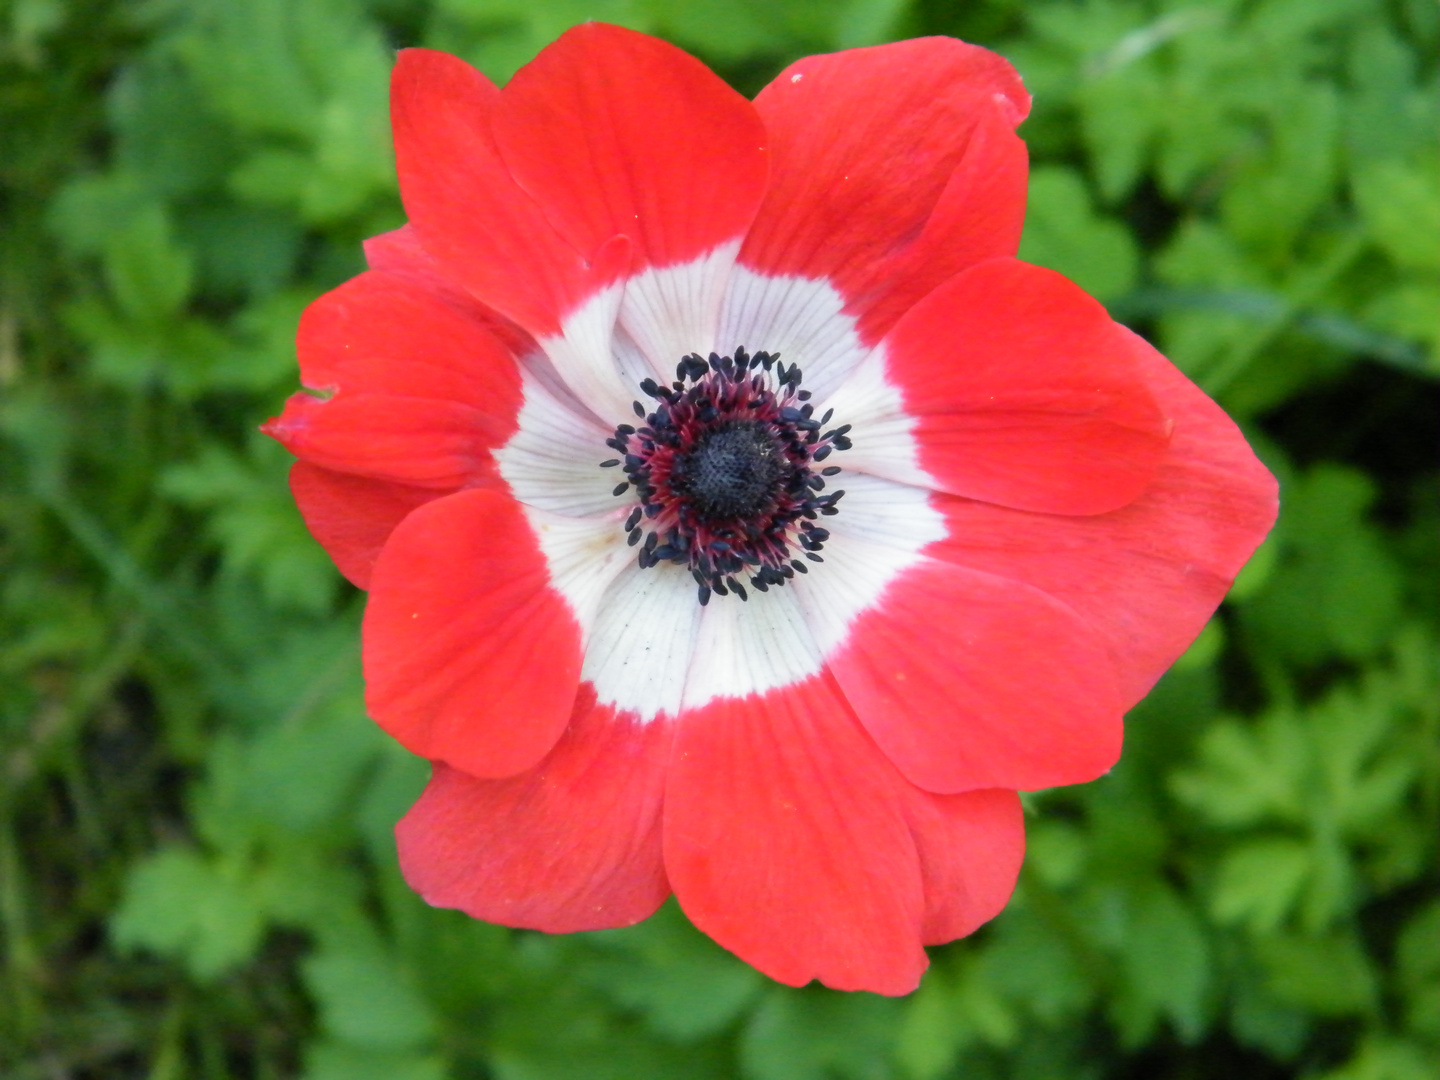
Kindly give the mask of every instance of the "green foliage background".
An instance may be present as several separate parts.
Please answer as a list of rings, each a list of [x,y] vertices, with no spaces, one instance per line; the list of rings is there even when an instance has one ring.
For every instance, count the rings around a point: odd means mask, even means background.
[[[10,1078],[529,1080],[1222,1077],[1431,1080],[1440,1068],[1440,945],[1436,829],[1440,783],[1436,432],[1440,337],[1440,151],[1436,137],[1440,8],[1427,0],[0,0],[0,1075]],[[1282,522],[1198,643],[1132,715],[1123,763],[1101,782],[1029,797],[1030,856],[1014,903],[981,934],[940,950],[919,992],[902,1001],[772,985],[695,933],[673,907],[634,929],[550,939],[426,909],[398,879],[390,830],[426,773],[363,718],[357,656],[358,597],[304,532],[285,487],[286,454],[255,431],[295,384],[292,333],[303,304],[361,268],[359,240],[400,222],[386,124],[386,75],[396,46],[421,43],[457,51],[502,80],[561,29],[590,16],[658,32],[697,52],[748,94],[796,55],[923,33],[951,33],[994,47],[1018,64],[1037,100],[1025,134],[1035,163],[1023,256],[1068,273],[1157,343],[1237,417],[1284,484]]]

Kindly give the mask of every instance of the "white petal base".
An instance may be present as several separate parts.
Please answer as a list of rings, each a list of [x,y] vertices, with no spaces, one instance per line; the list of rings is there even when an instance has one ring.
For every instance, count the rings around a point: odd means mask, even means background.
[[[735,246],[729,244],[691,263],[644,272],[599,294],[564,320],[567,336],[543,344],[561,379],[586,402],[585,412],[528,376],[518,432],[497,454],[502,476],[530,513],[552,572],[552,584],[569,602],[585,630],[586,649],[581,678],[592,685],[599,702],[645,721],[697,709],[719,698],[744,698],[800,682],[822,671],[825,655],[842,646],[857,616],[880,600],[888,585],[919,559],[922,548],[945,535],[944,517],[930,505],[925,489],[849,468],[884,462],[874,471],[921,483],[911,429],[879,358],[862,345],[836,291],[825,281],[764,276],[734,265]],[[687,352],[733,351],[737,346],[780,353],[804,372],[804,386],[837,408],[831,424],[853,423],[854,448],[828,460],[845,470],[828,483],[847,492],[836,515],[822,520],[832,533],[819,562],[784,587],[750,591],[748,601],[716,595],[702,608],[692,575],[673,563],[640,570],[621,527],[634,498],[609,494],[620,475],[597,465],[615,453],[603,444],[617,424],[634,421],[628,400],[640,396],[638,378],[664,377]]]

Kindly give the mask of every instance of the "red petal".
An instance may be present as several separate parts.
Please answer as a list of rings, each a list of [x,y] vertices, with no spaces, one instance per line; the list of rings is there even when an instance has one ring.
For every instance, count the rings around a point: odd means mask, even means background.
[[[341,573],[358,588],[367,589],[374,563],[394,528],[413,510],[437,497],[435,491],[335,472],[298,460],[290,470],[290,488],[308,529],[334,561]]]
[[[1059,274],[1010,259],[996,259],[965,271],[926,297],[900,321],[885,340],[886,377],[899,388],[905,411],[915,418],[920,464],[943,491],[1026,510],[1073,515],[1099,514],[1133,501],[1152,480],[1166,450],[1170,423],[1158,407],[1137,365],[1125,329],[1111,320],[1103,307]],[[865,447],[857,434],[857,447],[847,465],[885,475],[885,466],[863,464]]]
[[[924,903],[915,850],[896,789],[903,781],[864,734],[831,679],[819,677],[758,697],[722,699],[680,718],[667,790],[664,829],[666,867],[682,908],[699,929],[774,979],[795,986],[817,978],[830,987],[900,995],[914,989],[928,961],[919,942]]]
[[[1012,894],[1023,859],[1025,842],[1023,812],[1016,792],[999,790],[976,791],[955,795],[934,795],[909,785],[904,810],[917,846],[924,883],[926,907],[922,941],[926,944],[942,944],[967,935],[1000,912]]]
[[[434,291],[455,288],[444,274],[436,260],[425,251],[413,226],[407,224],[384,233],[378,234],[363,241],[363,248],[367,264],[370,269],[409,281]]]
[[[425,792],[396,828],[401,868],[409,884],[431,905],[458,909],[484,921],[557,933],[630,925],[651,915],[670,893],[661,855],[660,816],[671,729],[665,723],[640,724],[596,703],[587,689],[578,700],[571,724],[549,755],[535,768],[508,779],[477,779],[439,763]]]
[[[511,352],[490,332],[490,325],[460,312],[420,285],[383,273],[369,270],[319,298],[305,310],[296,338],[304,385],[344,393],[370,393],[463,402],[512,427],[522,399],[519,369]]]
[[[326,468],[437,489],[451,489],[482,480],[494,470],[489,449],[504,443],[513,434],[522,398],[519,371],[511,354],[487,328],[419,286],[372,270],[314,301],[303,316],[297,341],[304,383],[334,393],[327,401],[303,393],[290,398],[283,415],[263,427],[298,456]]]
[[[551,586],[548,568],[535,534],[518,503],[501,492],[472,488],[432,502],[411,513],[395,530],[375,565],[363,630],[367,704],[376,721],[413,752],[480,777],[505,777],[532,767],[552,748],[573,712],[581,664],[581,629],[564,598]]]
[[[966,150],[919,235],[907,246],[870,265],[866,274],[847,287],[847,295],[868,296],[857,329],[866,342],[878,342],[911,307],[944,281],[972,265],[992,257],[1013,256],[1018,249],[1024,219],[1028,176],[1028,152],[1025,144],[1002,116],[993,113],[978,120]]]
[[[613,25],[586,23],[570,29],[515,75],[505,88],[494,128],[496,141],[517,182],[544,207],[547,219],[572,246],[588,255],[618,233],[631,237],[641,262],[661,266],[689,261],[745,233],[764,192],[767,169],[766,132],[752,105],[691,56],[663,41]]]
[[[501,94],[483,75],[459,59],[430,49],[403,49],[391,78],[391,110],[398,176],[407,216],[426,251],[438,261],[444,272],[487,305],[520,324],[537,337],[557,332],[563,315],[627,268],[617,262],[591,268],[586,259],[593,253],[577,251],[551,228],[541,207],[515,183],[493,140],[492,125]]]
[[[772,141],[772,176],[769,191],[743,248],[741,262],[762,272],[827,278],[840,290],[868,342],[877,341],[900,314],[937,283],[977,261],[1017,251],[1025,203],[1026,157],[1013,129],[1028,112],[1029,98],[1012,66],[993,52],[949,38],[927,38],[803,59],[788,67],[755,100]]]
[[[447,276],[438,262],[423,248],[413,227],[406,225],[392,231],[369,238],[363,244],[369,268],[418,287],[458,310],[496,336],[513,356],[524,357],[537,348],[533,338],[515,323],[482,304]]]
[[[986,788],[1035,789],[1090,780],[1106,771],[1119,756],[1123,724],[1109,660],[1100,637],[1073,611],[1035,588],[927,558],[902,574],[854,623],[846,642],[826,660],[864,727],[911,782],[929,791],[952,793]]]
[[[1102,516],[1075,518],[1021,513],[967,500],[939,498],[935,504],[947,514],[950,538],[928,549],[933,553],[991,573],[1026,582],[1054,596],[1081,614],[1105,640],[1118,675],[1122,707],[1128,708],[1138,701],[1203,628],[1238,572],[1273,524],[1277,510],[1277,484],[1224,412],[1141,338],[1127,332],[1126,344],[1167,416],[1174,418],[1174,435],[1153,483],[1130,505]]]
[[[485,480],[493,475],[494,465],[487,448],[504,439],[483,412],[456,402],[373,394],[345,395],[325,402],[303,392],[288,398],[283,414],[262,426],[262,430],[283,443],[294,455],[321,467],[387,481],[447,491]]]

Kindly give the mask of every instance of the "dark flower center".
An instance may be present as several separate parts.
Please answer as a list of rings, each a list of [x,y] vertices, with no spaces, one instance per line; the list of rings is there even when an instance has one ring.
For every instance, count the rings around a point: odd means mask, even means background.
[[[643,426],[619,425],[607,444],[625,456],[600,463],[605,467],[622,467],[626,477],[613,491],[619,497],[633,489],[637,502],[626,522],[629,544],[640,547],[637,560],[643,569],[671,561],[688,567],[697,582],[699,603],[706,605],[712,594],[748,597],[741,576],[761,592],[808,571],[807,562],[824,562],[820,553],[830,533],[817,520],[835,514],[844,491],[822,494],[827,478],[841,472],[837,466],[819,467],[832,452],[849,448],[849,424],[821,433],[831,414],[815,419],[797,366],[780,364],[778,355],[737,349],[732,357],[687,355],[677,366],[675,383],[665,387],[648,378],[639,387],[655,404],[652,412],[638,401],[633,406]]]
[[[675,461],[671,471],[671,488],[686,498],[697,517],[704,521],[722,521],[727,518],[756,516],[769,507],[779,493],[789,470],[784,448],[764,423],[752,420],[738,420],[705,432],[691,451]]]

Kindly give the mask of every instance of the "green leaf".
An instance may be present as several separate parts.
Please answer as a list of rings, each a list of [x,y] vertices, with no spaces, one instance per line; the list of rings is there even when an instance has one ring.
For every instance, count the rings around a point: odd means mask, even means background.
[[[965,1025],[958,1020],[953,991],[945,974],[933,964],[925,975],[920,987],[906,1002],[903,1021],[897,1038],[896,1059],[905,1075],[915,1080],[935,1080],[950,1071],[960,1049],[968,1040],[969,1033]]]
[[[66,322],[93,347],[96,370],[109,382],[137,388],[159,380],[187,390],[194,382],[194,372],[209,365],[216,353],[225,351],[222,337],[207,323],[178,317],[189,301],[196,279],[194,253],[178,237],[168,208],[147,193],[133,176],[121,173],[75,182],[63,189],[49,208],[49,226],[75,255],[99,257],[112,304],[90,299],[72,303],[65,311]]]
[[[1440,903],[1431,902],[1409,921],[1400,935],[1395,952],[1395,969],[1405,1002],[1405,1018],[1407,1029],[1434,1044],[1440,1041]]]
[[[1277,562],[1282,544],[1282,534],[1280,529],[1273,529],[1240,571],[1226,598],[1232,603],[1242,601],[1263,591]]]
[[[246,3],[202,3],[187,8],[188,24],[173,45],[195,82],[203,89],[213,110],[244,134],[276,134],[304,140],[315,131],[321,106],[320,91],[307,60],[323,66],[327,59],[325,45],[334,41],[338,27],[347,25],[341,5],[320,0],[252,0]]]
[[[459,53],[500,85],[568,27],[592,19],[644,31],[655,29],[652,15],[636,0],[547,0],[543,5],[524,0],[437,0],[438,29],[432,31],[427,44]]]
[[[343,856],[337,858],[325,834],[318,830],[308,834],[271,835],[263,841],[263,853],[251,861],[247,869],[253,892],[270,922],[323,937],[334,936],[341,928],[362,927],[366,918],[362,904],[366,886]]]
[[[992,944],[982,953],[981,963],[986,980],[1008,999],[1050,1026],[1071,1022],[1090,1002],[1097,989],[1072,943],[1052,924],[1023,909],[1016,910],[1013,906],[995,926]]]
[[[224,202],[209,201],[180,214],[177,224],[178,232],[196,257],[202,290],[228,298],[273,294],[291,276],[303,239],[300,228],[288,215]],[[288,358],[293,369],[293,329],[291,325]]]
[[[388,85],[391,62],[379,37],[358,33],[331,62],[330,77],[315,136],[314,166],[301,191],[300,210],[305,220],[319,224],[339,221],[359,210],[373,194],[393,192],[396,185],[389,126]]]
[[[1254,58],[1244,46],[1252,43],[1234,26],[1234,3],[1209,6],[1184,7],[1160,19],[1157,24],[1177,27],[1171,52],[1174,56],[1163,90],[1163,98],[1153,102],[1159,126],[1156,171],[1160,189],[1172,198],[1190,200],[1196,188],[1204,185],[1217,169],[1232,164],[1247,145],[1253,145],[1255,121],[1253,104],[1288,81],[1257,77]]]
[[[740,1056],[746,1074],[756,1080],[825,1080],[834,1077],[868,1080],[882,1073],[899,1016],[899,1002],[863,994],[841,994],[820,989],[796,990],[773,988],[764,998],[743,1031]]]
[[[175,58],[159,50],[121,71],[112,87],[109,104],[113,127],[117,132],[116,161],[122,171],[136,178],[147,191],[171,201],[219,186],[237,150],[229,131],[204,109],[204,99]]]
[[[362,772],[371,764],[383,739],[379,729],[365,715],[357,678],[352,691],[309,718],[285,718],[255,742],[249,751],[252,800],[260,814],[295,832],[314,831],[349,810]]]
[[[774,39],[762,4],[738,0],[645,0],[640,6],[656,29],[667,37],[719,58],[732,59],[765,49]]]
[[[50,37],[65,21],[67,5],[64,0],[13,0],[7,13],[9,17],[8,43],[17,57],[30,66],[38,66],[43,62],[40,48],[41,42]]]
[[[1073,825],[1062,821],[1042,820],[1027,828],[1026,867],[1050,888],[1062,889],[1075,883],[1083,874],[1090,853],[1086,833]]]
[[[1272,935],[1256,939],[1253,948],[1265,971],[1270,990],[1280,998],[1322,1015],[1333,1016],[1365,1014],[1375,1008],[1377,991],[1374,968],[1357,939],[1345,935],[1317,938]]]
[[[1346,98],[1346,137],[1352,163],[1362,169],[1367,164],[1391,158],[1405,158],[1432,146],[1440,110],[1432,87],[1428,89],[1416,83],[1417,53],[1380,18],[1359,27],[1351,42],[1347,60],[1352,91]]]
[[[839,11],[831,41],[838,48],[845,49],[878,44],[892,39],[910,4],[910,0],[851,0]]]
[[[1241,1045],[1257,1049],[1280,1061],[1292,1061],[1301,1052],[1316,1022],[1310,1014],[1276,996],[1267,985],[1254,957],[1247,952],[1241,954],[1239,970],[1227,1001],[1230,1030]]]
[[[1305,732],[1289,712],[1275,712],[1253,728],[1231,720],[1218,721],[1203,734],[1200,744],[1201,768],[1177,772],[1170,785],[1175,797],[1220,825],[1231,827],[1259,824],[1268,821],[1299,824],[1305,820],[1305,785],[1308,757]]]
[[[1172,669],[1178,672],[1196,671],[1210,666],[1223,654],[1226,643],[1226,635],[1223,622],[1218,619],[1211,619],[1187,649],[1175,662]]]
[[[192,976],[203,981],[212,980],[249,960],[258,946],[263,926],[260,908],[243,882],[223,873],[197,853],[183,848],[168,848],[147,857],[129,868],[122,900],[110,922],[111,938],[121,950],[146,949],[182,961]]]
[[[228,570],[257,577],[268,600],[312,613],[328,609],[340,580],[328,556],[310,537],[282,480],[288,456],[268,439],[255,438],[250,443],[250,455],[245,459],[217,445],[208,446],[196,460],[167,469],[161,483],[162,492],[178,502],[210,511],[206,527],[220,544]]]
[[[102,302],[87,299],[68,306],[62,313],[66,326],[90,347],[90,369],[98,382],[137,391],[161,387],[183,400],[213,388],[213,369],[229,352],[233,346],[210,321],[198,318],[180,318],[142,324],[126,318]]]
[[[758,53],[773,53],[792,57],[808,47],[850,48],[887,41],[887,33],[904,11],[906,0],[788,0],[784,4],[768,0],[638,0],[634,8],[653,31],[695,48],[702,53],[731,61]]]
[[[1134,908],[1124,943],[1121,969],[1125,987],[1116,1002],[1121,1021],[1122,1036],[1132,1045],[1139,1045],[1150,1032],[1152,1015],[1169,1019],[1183,1042],[1193,1043],[1203,1034],[1205,1025],[1205,1003],[1210,987],[1210,959],[1208,943],[1195,915],[1171,887],[1153,883],[1136,891],[1132,901]]]
[[[1256,934],[1272,933],[1280,927],[1299,904],[1312,873],[1312,852],[1310,846],[1298,840],[1275,838],[1246,841],[1227,850],[1222,859],[1212,900],[1212,912],[1221,924],[1243,924]]]
[[[206,374],[204,390],[269,390],[293,385],[296,378],[295,339],[302,311],[314,298],[314,290],[305,288],[278,291],[240,310],[231,323],[231,340]],[[265,451],[251,450],[267,460],[280,461],[285,457],[269,447],[267,439]]]
[[[356,812],[356,823],[371,858],[379,866],[393,865],[396,860],[395,825],[419,797],[430,777],[431,767],[429,762],[410,753],[389,740],[383,740],[379,751],[380,763],[366,787]]]
[[[1297,83],[1271,98],[1267,110],[1271,115],[1265,154],[1251,157],[1229,181],[1221,201],[1221,214],[1228,232],[1252,250],[1264,253],[1277,262],[1284,258],[1290,244],[1329,196],[1338,174],[1340,130],[1339,98],[1334,88],[1324,84]]]
[[[285,207],[301,202],[308,188],[313,170],[313,163],[309,157],[293,149],[279,148],[264,148],[256,151],[232,172],[229,179],[229,189],[240,200],[263,206]]]
[[[157,322],[177,313],[189,298],[194,276],[194,256],[176,242],[168,215],[159,204],[150,204],[136,210],[128,220],[111,223],[103,260],[107,284],[121,311],[138,322]]]
[[[1365,318],[1379,328],[1409,339],[1425,342],[1429,347],[1422,360],[1412,366],[1432,376],[1440,375],[1440,275],[1416,275],[1403,276],[1379,294],[1365,309]]]
[[[1358,1052],[1343,1066],[1319,1075],[1317,1080],[1431,1080],[1440,1066],[1440,1057],[1432,1048],[1401,1040],[1372,1034],[1364,1040]]]
[[[424,1048],[434,1036],[437,1023],[428,1004],[377,938],[358,934],[338,934],[302,963],[305,982],[318,1004],[323,1029],[340,1041],[365,1050],[398,1051]]]
[[[1022,259],[1059,271],[1102,301],[1114,299],[1133,289],[1138,273],[1138,251],[1130,232],[1119,222],[1096,213],[1082,177],[1072,169],[1061,167],[1044,167],[1031,172],[1024,232],[1019,254]]]
[[[1429,155],[1422,161],[1383,160],[1363,165],[1353,179],[1353,193],[1366,227],[1374,241],[1401,267],[1429,271],[1440,270],[1440,156]]]
[[[674,1041],[691,1041],[718,1031],[733,1021],[753,1000],[762,986],[759,974],[693,928],[672,901],[638,927],[595,934],[590,938],[613,956],[586,966],[586,978],[607,991],[618,1003],[643,1014],[652,1029]]]
[[[907,1000],[895,1050],[895,1057],[905,1074],[917,1080],[932,1080],[950,1071],[960,1050],[978,1043],[1001,1049],[1013,1048],[1023,1029],[1016,1009],[1002,998],[971,950],[957,956],[952,952],[946,959],[959,961],[947,965],[937,959],[926,973],[919,990]]]
[[[505,996],[493,999],[489,1009],[491,1038],[485,1064],[499,1080],[667,1080],[679,1076],[701,1080],[716,1080],[733,1075],[728,1058],[713,1041],[676,1046],[659,1039],[631,1018],[618,1014],[598,995],[566,975],[563,960],[574,955],[568,946],[573,939],[542,938],[537,935],[524,938],[524,977],[513,980]],[[456,1016],[457,1025],[473,1025],[473,1005],[463,1006]]]
[[[1079,107],[1082,133],[1100,193],[1110,204],[1126,196],[1138,180],[1157,134],[1162,110],[1156,106],[1163,89],[1149,54],[1154,46],[1147,46],[1146,13],[1138,8],[1112,3],[1093,3],[1084,5],[1059,4],[1033,5],[1026,13],[1039,38],[1051,46],[1048,62],[1052,84],[1057,92],[1072,92]]]
[[[368,1047],[358,1047],[331,1041],[322,1041],[306,1048],[304,1080],[445,1080],[449,1074],[442,1060],[434,1055],[410,1052],[387,1052]]]
[[[1278,565],[1265,590],[1243,607],[1243,618],[1280,656],[1311,664],[1333,655],[1357,659],[1372,655],[1387,643],[1399,614],[1401,595],[1400,572],[1366,513],[1375,495],[1372,480],[1356,470],[1323,464],[1282,493],[1285,541]]]
[[[1268,288],[1268,275],[1225,231],[1213,223],[1196,218],[1182,223],[1165,249],[1158,256],[1154,266],[1161,280],[1179,287],[1220,287],[1230,292]],[[1192,311],[1177,310],[1161,317],[1163,351],[1183,370],[1194,377],[1207,369],[1224,349],[1253,329],[1254,317],[1247,312],[1216,307]]]
[[[106,174],[77,177],[60,188],[47,210],[47,225],[71,254],[97,256],[106,251],[112,241],[114,225],[132,220],[150,208],[156,208],[154,197],[135,176],[127,172],[114,172]]]

